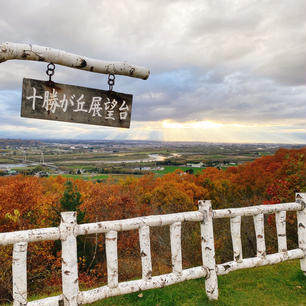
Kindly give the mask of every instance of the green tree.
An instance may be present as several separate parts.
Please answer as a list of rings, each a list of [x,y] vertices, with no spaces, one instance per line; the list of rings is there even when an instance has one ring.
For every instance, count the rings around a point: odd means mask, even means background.
[[[80,205],[82,204],[81,195],[76,185],[75,185],[70,181],[65,182],[65,190],[60,200],[60,212],[67,211],[73,211],[77,212],[77,224],[86,223],[85,214],[87,212],[80,209]],[[94,253],[95,247],[85,236],[81,236],[77,238],[77,248],[78,258],[80,259],[79,266],[80,271],[84,271],[88,268],[94,264],[95,258]],[[60,241],[55,241],[59,243],[57,245],[55,242],[55,249],[56,251],[60,250]]]
[[[76,211],[77,213],[77,222],[82,224],[85,220],[85,211],[80,210],[80,205],[82,204],[81,195],[78,189],[76,185],[75,187],[71,181],[67,181],[65,184],[66,188],[62,197],[60,200],[61,207],[60,211]]]

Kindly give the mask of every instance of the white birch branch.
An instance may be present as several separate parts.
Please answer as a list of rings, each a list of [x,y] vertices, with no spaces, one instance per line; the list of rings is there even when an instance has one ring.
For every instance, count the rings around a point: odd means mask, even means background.
[[[278,252],[287,252],[287,246],[286,227],[286,211],[282,211],[280,212],[276,212],[275,216],[277,233],[278,243]]]
[[[173,273],[180,274],[182,271],[182,261],[181,240],[181,222],[176,222],[170,225],[170,234],[171,254]]]
[[[256,257],[244,259],[239,263],[235,261],[225,263],[217,265],[217,274],[220,275],[228,274],[230,272],[237,270],[262,266],[269,265],[273,265],[288,260],[299,259],[303,258],[304,254],[302,250],[300,249],[295,249],[293,250],[289,250],[287,254],[285,253],[278,253],[266,255],[265,257]]]
[[[32,301],[29,301],[27,304],[27,306],[58,306],[62,304],[63,299],[62,295],[57,295],[59,296],[54,296],[41,299]]]
[[[79,294],[79,303],[82,304],[92,303],[99,300],[113,296],[121,295],[136,292],[142,291],[155,288],[161,288],[181,282],[188,280],[201,278],[207,276],[207,271],[204,267],[201,266],[192,268],[183,270],[181,275],[173,273],[155,276],[148,280],[143,280],[143,279],[124,282],[120,282],[116,288],[109,288],[108,286],[104,286],[90,290],[86,291],[81,291]]]
[[[9,60],[28,60],[49,62],[73,68],[85,70],[98,73],[123,75],[143,79],[147,79],[150,73],[149,69],[142,67],[129,64],[125,62],[111,62],[94,59],[66,52],[61,50],[35,45],[6,42],[0,45],[0,63]]]
[[[231,234],[233,247],[234,259],[235,261],[240,262],[242,261],[242,251],[241,232],[241,216],[237,216],[230,219]]]
[[[299,248],[304,252],[304,256],[300,261],[300,263],[301,269],[305,276],[306,276],[306,193],[297,193],[296,196],[296,202],[300,203],[303,207],[303,209],[299,211],[297,211],[297,216],[298,236],[298,240]]]
[[[27,243],[20,242],[13,245],[13,251],[12,272],[13,288],[13,306],[22,306],[27,304]]]
[[[99,233],[105,233],[112,230],[117,231],[127,231],[137,229],[144,225],[153,226],[161,226],[170,225],[176,222],[202,221],[203,215],[198,211],[189,211],[191,212],[186,212],[171,214],[159,215],[155,215],[121,220],[82,224],[78,226],[78,235],[83,235]],[[253,216],[261,213],[268,214],[274,213],[278,211],[294,211],[302,209],[301,204],[294,202],[290,203],[286,203],[271,205],[262,205],[249,207],[213,210],[213,218],[222,218],[240,216]]]
[[[191,212],[186,212],[170,214],[160,215],[154,215],[113,221],[106,221],[94,223],[80,224],[78,227],[78,235],[83,235],[99,233],[105,233],[112,230],[115,231],[127,231],[131,230],[138,229],[142,226],[146,225],[151,227],[156,226],[162,226],[169,225],[176,222],[199,221],[199,222],[203,220],[203,215],[198,211],[189,211]]]
[[[260,214],[271,214],[280,211],[295,211],[303,209],[300,203],[293,202],[289,202],[291,203],[287,203],[268,205],[262,205],[246,207],[236,208],[223,209],[215,210],[213,212],[213,218],[224,218],[229,217],[229,218],[237,216],[252,216]]]
[[[32,242],[37,241],[52,240],[56,240],[60,239],[60,233],[59,228],[47,228],[28,230],[12,232],[0,233],[0,245],[4,245],[13,244],[21,242]]]
[[[141,257],[142,267],[142,278],[145,279],[151,279],[152,275],[152,265],[151,258],[150,237],[150,230],[149,226],[144,226],[140,227],[139,232],[140,253]]]
[[[213,214],[211,205],[211,201],[199,201],[199,210],[203,215],[203,220],[200,225],[201,231],[201,245],[202,253],[203,267],[206,267],[208,270],[208,274],[205,281],[206,294],[210,300],[218,300],[218,281],[216,272],[215,253],[214,245],[213,224]]]
[[[156,215],[112,221],[107,221],[83,224],[76,226],[75,231],[75,235],[83,235],[101,233],[105,233],[112,230],[117,231],[125,231],[137,229],[144,225],[153,226],[160,226],[169,225],[175,222],[191,222],[202,221],[203,215],[198,211],[192,211],[188,212],[162,215]],[[269,214],[281,211],[295,211],[303,209],[303,204],[294,202],[292,203],[287,203],[271,205],[263,205],[250,207],[214,210],[213,211],[213,218],[222,218],[240,216],[252,216],[260,213]],[[0,245],[6,245],[21,242],[29,242],[60,239],[60,235],[59,228],[53,227],[55,228],[46,228],[20,231],[12,232],[0,233]]]
[[[106,254],[107,266],[108,286],[108,287],[113,288],[117,287],[118,285],[118,265],[117,244],[117,239],[118,233],[115,231],[111,231],[106,233],[105,238]]]
[[[262,214],[258,214],[253,217],[254,219],[254,223],[256,236],[257,248],[257,255],[258,257],[262,257],[266,256],[265,233],[264,235],[264,215]]]
[[[63,294],[64,306],[78,306],[77,296],[79,291],[78,274],[77,251],[77,243],[75,235],[75,228],[77,225],[76,216],[76,212],[61,212],[61,222],[60,227],[62,246],[62,286]]]

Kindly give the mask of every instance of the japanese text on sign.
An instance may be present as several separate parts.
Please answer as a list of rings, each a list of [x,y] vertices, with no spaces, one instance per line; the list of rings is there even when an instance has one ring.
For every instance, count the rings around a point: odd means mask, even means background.
[[[93,117],[97,116],[102,117],[103,112],[106,119],[115,120],[114,116],[115,108],[119,108],[119,115],[121,120],[125,120],[127,117],[129,108],[124,100],[119,104],[117,100],[113,99],[112,98],[112,102],[108,97],[103,103],[101,96],[92,97],[89,110],[84,108],[85,101],[84,100],[84,94],[81,94],[78,99],[75,94],[70,96],[71,97],[66,97],[66,93],[61,96],[63,97],[59,97],[58,92],[53,88],[52,92],[44,91],[44,96],[37,95],[37,91],[35,87],[32,87],[33,91],[33,95],[25,97],[32,102],[32,110],[35,110],[37,100],[43,100],[42,108],[53,113],[58,109],[64,112],[66,112],[69,107],[73,108],[73,112],[83,112],[91,114]]]
[[[47,82],[28,79],[24,79],[23,86],[22,104],[21,115],[25,117],[63,121],[110,126],[129,127],[131,113],[132,95],[114,92],[69,85],[54,83],[51,84]]]

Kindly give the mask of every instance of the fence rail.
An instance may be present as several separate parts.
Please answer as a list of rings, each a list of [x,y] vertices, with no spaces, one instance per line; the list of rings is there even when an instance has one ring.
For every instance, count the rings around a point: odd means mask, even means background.
[[[75,212],[65,212],[61,214],[61,222],[59,227],[29,230],[5,233],[0,233],[0,245],[13,244],[13,254],[12,269],[14,306],[61,306],[75,306],[86,303],[91,303],[108,297],[155,288],[159,288],[187,280],[200,278],[204,277],[207,297],[212,300],[218,299],[218,281],[217,276],[241,269],[274,264],[293,259],[300,259],[301,269],[306,276],[306,193],[297,193],[295,202],[271,205],[262,205],[250,207],[212,210],[211,201],[199,201],[199,210],[190,212],[134,218],[122,220],[92,223],[77,225]],[[62,244],[62,294],[58,296],[27,302],[27,270],[26,266],[28,242],[60,239]],[[79,291],[76,237],[80,235],[94,234],[105,233],[105,241],[108,283],[104,286],[86,291]],[[142,267],[142,279],[118,283],[118,266],[117,237],[119,231],[127,231],[137,229],[139,232],[140,252]],[[170,225],[171,260],[173,269],[171,273],[152,277],[152,266],[150,244],[150,227]],[[201,266],[186,269],[182,269],[181,230],[182,222],[200,222],[202,258],[203,262]],[[213,222],[215,218],[230,218],[230,226],[234,257],[233,261],[217,265],[215,261]],[[245,216],[253,216],[256,236],[257,253],[256,257],[243,259],[241,236],[241,218]],[[278,253],[266,255],[266,249],[264,231],[264,214],[271,214],[275,212],[278,243]],[[286,211],[297,211],[298,249],[287,250],[286,226]]]

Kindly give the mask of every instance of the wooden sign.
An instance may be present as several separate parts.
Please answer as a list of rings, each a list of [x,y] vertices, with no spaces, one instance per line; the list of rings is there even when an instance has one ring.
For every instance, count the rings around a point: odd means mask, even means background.
[[[21,116],[23,117],[79,123],[126,128],[130,128],[130,123],[132,104],[132,95],[111,91],[107,91],[77,86],[56,83],[47,81],[43,81],[23,78]]]

